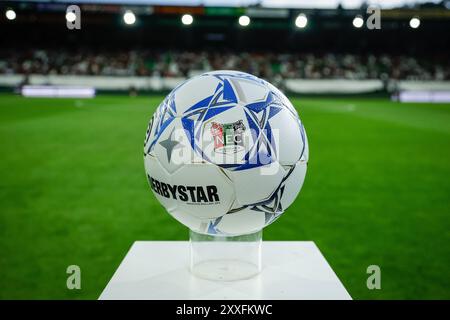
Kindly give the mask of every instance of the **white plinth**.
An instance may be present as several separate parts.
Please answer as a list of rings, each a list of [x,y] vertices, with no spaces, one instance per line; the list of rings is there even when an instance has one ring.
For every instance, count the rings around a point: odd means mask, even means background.
[[[264,241],[262,250],[262,272],[257,276],[247,280],[224,282],[219,282],[200,279],[192,275],[189,270],[189,243],[185,241],[136,241],[133,245],[99,298],[104,300],[111,299],[134,299],[177,300],[191,299],[216,300],[242,300],[261,299],[265,300],[288,299],[330,299],[349,300],[350,296],[317,247],[313,242],[304,241]]]

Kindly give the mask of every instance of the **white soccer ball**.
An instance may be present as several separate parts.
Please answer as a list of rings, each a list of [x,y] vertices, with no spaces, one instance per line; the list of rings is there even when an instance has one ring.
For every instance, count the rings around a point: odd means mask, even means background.
[[[195,232],[213,235],[239,235],[257,232],[277,219],[295,200],[304,182],[308,158],[308,144],[305,130],[295,109],[285,95],[268,82],[246,73],[234,71],[214,71],[189,79],[174,89],[158,107],[148,126],[144,146],[144,160],[148,181],[155,196],[173,217]]]

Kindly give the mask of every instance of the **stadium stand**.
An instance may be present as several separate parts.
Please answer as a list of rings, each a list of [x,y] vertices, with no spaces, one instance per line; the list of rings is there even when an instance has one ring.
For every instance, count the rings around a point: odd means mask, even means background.
[[[272,79],[278,75],[286,79],[347,79],[351,80],[374,79],[431,80],[441,81],[450,79],[450,61],[442,57],[416,57],[412,56],[383,54],[377,55],[372,54],[364,55],[349,54],[279,53],[267,53],[247,52],[242,53],[202,51],[195,52],[189,51],[153,50],[138,50],[103,52],[95,52],[87,50],[79,50],[75,52],[60,50],[36,50],[24,51],[11,50],[0,52],[0,74],[81,75],[112,76],[146,76],[169,77],[186,77],[212,70],[225,69],[242,70],[263,78]]]

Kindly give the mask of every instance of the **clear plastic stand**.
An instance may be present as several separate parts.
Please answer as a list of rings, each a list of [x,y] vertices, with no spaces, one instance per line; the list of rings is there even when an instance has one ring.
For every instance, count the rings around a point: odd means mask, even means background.
[[[261,270],[261,256],[262,230],[251,234],[236,236],[228,236],[218,235],[214,236],[197,233],[190,229],[190,270],[196,276],[204,279],[220,281],[230,281],[248,279],[258,274]]]

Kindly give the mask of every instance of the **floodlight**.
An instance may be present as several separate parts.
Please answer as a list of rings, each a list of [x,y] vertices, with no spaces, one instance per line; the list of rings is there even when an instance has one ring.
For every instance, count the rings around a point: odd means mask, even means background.
[[[68,22],[73,22],[75,21],[77,17],[75,13],[70,11],[71,12],[67,12],[65,17]]]
[[[184,14],[181,18],[182,23],[185,25],[191,25],[193,22],[193,16],[189,14]]]
[[[8,9],[5,13],[7,19],[10,20],[14,20],[16,18],[16,14],[14,10],[10,9]]]
[[[415,17],[414,17],[410,20],[409,24],[411,28],[415,29],[419,27],[421,22],[419,18]]]
[[[250,23],[250,18],[248,16],[242,15],[244,16],[239,17],[239,24],[244,27],[249,25]]]
[[[364,21],[362,17],[360,16],[356,16],[353,20],[353,26],[356,28],[360,28],[364,25]]]
[[[124,19],[125,24],[130,25],[134,24],[136,21],[136,17],[134,13],[131,11],[129,10],[125,12],[123,16],[123,21]]]
[[[296,27],[301,28],[302,28],[306,27],[308,20],[305,14],[299,14],[296,19],[295,22]]]

